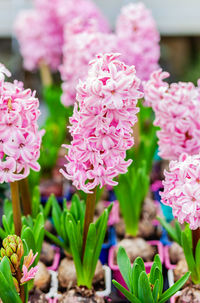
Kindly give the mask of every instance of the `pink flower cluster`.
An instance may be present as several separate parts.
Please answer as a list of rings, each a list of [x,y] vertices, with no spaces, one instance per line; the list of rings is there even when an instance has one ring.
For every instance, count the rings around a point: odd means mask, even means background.
[[[190,156],[186,154],[182,154],[179,159],[179,161],[171,161],[169,166],[170,172],[165,171],[165,179],[163,182],[164,187],[164,191],[161,195],[162,199],[162,203],[172,207],[173,213],[178,220],[181,224],[185,222],[189,223],[191,229],[196,229],[200,227],[200,155]]]
[[[97,23],[95,19],[91,19],[87,21],[82,18],[76,18],[71,24],[66,27],[65,34],[65,43],[63,49],[63,63],[60,68],[61,76],[63,81],[62,88],[63,89],[62,102],[65,106],[73,105],[75,101],[76,97],[76,87],[79,81],[79,79],[84,80],[88,72],[89,66],[89,61],[96,57],[94,56],[101,52],[113,52],[117,50],[117,44],[115,35],[110,33],[105,33],[99,32]]]
[[[0,65],[0,183],[7,182],[12,182],[24,178],[29,174],[30,168],[37,171],[41,168],[37,162],[40,152],[41,138],[43,134],[43,131],[38,131],[37,120],[40,114],[39,108],[39,101],[35,96],[35,92],[32,93],[30,89],[23,89],[23,83],[15,80],[13,83],[5,82],[4,74],[10,77],[10,72],[2,65]]]
[[[52,70],[57,70],[61,62],[62,58],[63,34],[65,24],[69,24],[75,17],[81,16],[87,20],[94,18],[97,20],[99,26],[104,30],[108,30],[108,24],[96,6],[89,0],[55,0],[51,1],[47,0],[34,0],[35,8],[21,12],[18,17],[15,24],[15,33],[20,45],[20,50],[24,60],[24,67],[29,70],[37,69],[40,64],[43,63],[47,64]]]
[[[174,83],[170,85],[162,80],[169,76],[169,74],[160,70],[152,73],[150,80],[145,83],[144,84],[145,101],[148,106],[152,106],[156,116],[154,124],[162,129],[157,132],[159,140],[159,153],[162,158],[170,160],[176,160],[182,153],[186,153],[190,155],[194,155],[200,153],[200,82],[198,83],[198,87],[196,87],[191,83],[183,83],[185,82]]]
[[[32,267],[33,268],[29,269],[32,265],[34,262],[38,254],[37,252],[34,256],[32,251],[31,249],[28,255],[24,257],[24,260],[22,268],[22,273],[21,284],[22,284],[26,283],[34,278],[38,270],[39,266]]]
[[[73,139],[71,145],[65,146],[68,150],[68,154],[66,158],[68,162],[65,166],[66,170],[61,169],[61,173],[68,179],[72,180],[74,186],[88,193],[98,185],[101,187],[107,184],[112,186],[118,184],[113,179],[120,174],[127,172],[127,167],[131,164],[132,160],[125,161],[126,151],[132,147],[134,143],[132,132],[132,126],[136,123],[137,119],[136,115],[139,109],[136,106],[138,99],[142,97],[143,93],[139,92],[140,80],[136,77],[135,66],[130,67],[118,60],[119,54],[111,53],[112,54],[97,55],[95,59],[90,62],[90,67],[86,81],[80,82],[77,88],[77,99],[78,103],[75,103],[74,111],[73,115],[70,119],[71,126],[69,128]]]
[[[122,54],[122,58],[125,63],[129,65],[135,65],[138,77],[143,80],[148,80],[151,74],[154,70],[158,69],[158,63],[160,56],[160,50],[159,43],[160,37],[154,20],[152,16],[150,11],[143,5],[145,4],[139,2],[135,4],[129,4],[123,7],[117,21],[116,30],[116,34],[118,38],[118,51]]]
[[[61,24],[60,24],[53,8],[48,10],[40,9],[24,10],[19,14],[15,24],[15,33],[20,45],[20,51],[23,57],[24,61],[24,68],[28,70],[33,70],[37,69],[40,64],[43,63],[47,64],[52,70],[56,70],[61,62],[62,47],[63,41],[63,33]],[[56,1],[48,1],[49,5],[51,3],[56,3]]]

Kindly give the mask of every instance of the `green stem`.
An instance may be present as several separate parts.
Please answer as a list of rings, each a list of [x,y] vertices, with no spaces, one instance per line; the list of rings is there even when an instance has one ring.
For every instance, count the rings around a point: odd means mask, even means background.
[[[94,214],[95,210],[95,206],[96,196],[97,188],[98,187],[94,188],[93,193],[87,195],[86,204],[86,208],[84,224],[83,240],[82,253],[82,261],[84,256],[85,250],[85,248],[87,237],[88,232],[90,224],[91,223],[93,222]]]
[[[19,188],[21,196],[22,206],[24,215],[27,216],[32,214],[31,205],[31,198],[29,188],[28,178],[26,178],[19,181]]]
[[[18,181],[15,181],[10,183],[11,189],[12,204],[13,210],[13,217],[15,229],[15,234],[18,236],[22,235],[21,234],[22,225],[21,220],[21,210],[20,206],[19,191],[19,186]]]
[[[19,285],[20,287],[20,296],[22,303],[26,303],[25,296],[25,291],[24,286],[23,284],[22,286],[20,281],[22,277],[22,272],[21,274],[20,268],[19,268],[16,273],[16,277]]]

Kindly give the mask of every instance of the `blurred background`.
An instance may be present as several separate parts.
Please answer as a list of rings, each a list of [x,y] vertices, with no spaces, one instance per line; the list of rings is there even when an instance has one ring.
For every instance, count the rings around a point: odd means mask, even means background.
[[[160,63],[162,68],[168,70],[171,74],[171,81],[193,81],[195,84],[200,74],[199,72],[200,68],[200,0],[168,0],[164,1],[158,0],[144,0],[144,2],[149,9],[151,9],[161,35],[161,58]],[[13,35],[13,23],[19,11],[25,8],[31,8],[32,4],[31,0],[0,0],[0,62],[4,63],[12,72],[13,76],[25,81],[26,86],[34,88],[38,88],[39,82],[37,73],[30,73],[22,69],[22,60],[19,51],[18,44]],[[131,0],[93,0],[108,18],[111,25],[114,28],[115,21],[120,12],[120,8],[124,5],[130,2],[139,2]]]

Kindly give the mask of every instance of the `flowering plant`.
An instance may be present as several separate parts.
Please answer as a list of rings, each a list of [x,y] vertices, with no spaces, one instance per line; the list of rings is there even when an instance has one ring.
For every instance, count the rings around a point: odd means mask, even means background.
[[[187,222],[189,227],[182,231],[180,227],[176,227],[176,232],[165,223],[166,227],[176,242],[182,245],[187,263],[190,270],[193,283],[198,284],[200,283],[200,266],[199,262],[200,244],[200,223],[199,200],[200,182],[199,184],[200,174],[200,156],[198,155],[190,156],[186,154],[182,154],[179,159],[179,161],[171,161],[169,167],[169,172],[165,171],[165,180],[163,181],[164,189],[163,193],[161,193],[162,201],[165,204],[171,206],[175,217],[181,224]]]
[[[163,72],[159,70],[152,73],[150,80],[144,84],[145,102],[148,106],[152,106],[155,113],[156,118],[153,124],[161,128],[157,133],[159,140],[159,154],[162,158],[170,160],[176,160],[183,153],[187,153],[190,155],[198,154],[200,150],[200,131],[199,96],[200,92],[199,85],[196,87],[191,82],[187,83],[182,82],[169,84],[163,80],[169,76],[168,72]]]
[[[6,238],[2,241],[3,246],[0,251],[0,297],[4,303],[14,303],[12,302],[21,303],[28,303],[28,289],[25,285],[34,278],[38,268],[37,266],[33,267],[36,261],[37,253],[34,256],[31,249],[28,253],[27,248],[26,241],[22,242],[22,241],[17,235],[11,235]]]
[[[162,265],[158,254],[154,258],[154,262],[151,269],[150,274],[147,274],[145,268],[143,260],[140,257],[136,258],[132,266],[124,248],[120,246],[117,256],[117,262],[121,273],[126,283],[128,289],[125,288],[117,282],[118,281],[113,280],[113,284],[117,287],[120,292],[122,292],[129,302],[134,303],[147,303],[145,302],[154,303],[162,303],[166,302],[170,298],[183,286],[188,279],[191,273],[186,273],[182,278],[177,281],[174,285],[164,292],[163,291],[163,284]]]
[[[71,145],[65,146],[68,150],[68,154],[65,158],[69,161],[65,166],[66,170],[61,169],[61,173],[68,179],[72,180],[74,185],[78,188],[88,193],[97,186],[103,187],[105,184],[112,185],[118,185],[113,179],[120,174],[127,172],[127,167],[131,165],[131,160],[125,161],[125,152],[133,146],[134,142],[131,128],[137,120],[136,115],[138,108],[136,107],[137,101],[142,95],[139,89],[140,80],[136,77],[134,66],[128,67],[118,60],[119,54],[106,54],[104,55],[98,55],[96,59],[90,62],[90,68],[87,80],[78,84],[77,89],[77,97],[78,103],[75,103],[74,113],[70,120],[72,126],[68,127],[73,138]]]
[[[43,130],[39,131],[37,121],[40,114],[39,107],[39,100],[35,97],[35,93],[28,89],[23,89],[23,83],[16,80],[12,83],[5,81],[5,75],[10,76],[10,73],[1,63],[0,68],[0,127],[0,183],[6,182],[10,182],[12,198],[15,229],[15,234],[20,235],[21,231],[21,214],[19,192],[21,192],[21,195],[24,214],[27,215],[31,213],[31,201],[29,193],[27,177],[30,171],[30,168],[36,171],[40,171],[40,166],[37,161],[40,154],[40,149],[41,139],[44,132]]]
[[[122,7],[121,12],[117,20],[116,31],[118,42],[118,50],[122,55],[122,59],[126,64],[131,65],[135,65],[138,77],[143,80],[148,80],[151,73],[158,68],[158,63],[160,55],[160,49],[159,44],[160,36],[158,30],[157,30],[155,21],[150,11],[145,6],[142,2],[137,3],[131,3]]]

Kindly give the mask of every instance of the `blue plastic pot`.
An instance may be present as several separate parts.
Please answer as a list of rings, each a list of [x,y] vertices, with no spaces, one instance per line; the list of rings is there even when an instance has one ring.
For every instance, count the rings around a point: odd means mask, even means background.
[[[116,232],[114,226],[110,226],[108,229],[108,242],[103,244],[102,246],[101,253],[99,258],[101,262],[103,265],[108,263],[108,256],[109,250],[111,246],[116,245],[117,241]]]

